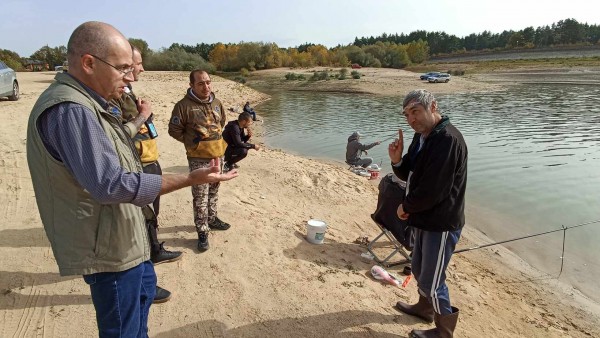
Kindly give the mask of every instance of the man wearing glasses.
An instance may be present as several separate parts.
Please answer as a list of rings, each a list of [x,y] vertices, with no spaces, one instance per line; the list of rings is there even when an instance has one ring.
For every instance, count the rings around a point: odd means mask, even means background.
[[[157,196],[195,184],[218,182],[235,178],[237,171],[221,174],[216,162],[208,168],[194,171],[186,175],[156,175],[143,173],[141,164],[120,119],[109,111],[108,101],[120,97],[129,83],[133,81],[132,53],[130,45],[126,38],[112,26],[99,22],[88,22],[77,27],[70,37],[67,47],[69,72],[56,74],[55,81],[40,96],[33,108],[28,122],[27,141],[27,157],[39,212],[61,275],[81,275],[90,287],[100,337],[147,337],[147,318],[156,288],[156,277],[151,260],[145,219],[150,216],[143,207],[154,201]],[[142,100],[139,105],[150,110],[149,103]]]
[[[184,97],[174,107],[169,125],[169,134],[174,138],[184,144],[189,165],[190,171],[199,168],[206,168],[212,160],[217,160],[222,165],[222,159],[227,145],[222,137],[222,132],[226,122],[226,113],[221,103],[212,91],[210,75],[202,70],[195,70],[190,73],[190,87]],[[217,182],[208,184],[194,185],[192,189],[195,227],[198,234],[198,250],[203,253],[209,249],[208,235],[210,230],[228,230],[230,225],[220,220],[217,215],[218,190],[221,183]]]

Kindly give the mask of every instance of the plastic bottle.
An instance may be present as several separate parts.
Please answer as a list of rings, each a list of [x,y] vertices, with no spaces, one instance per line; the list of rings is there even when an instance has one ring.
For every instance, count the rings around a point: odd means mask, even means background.
[[[383,281],[387,283],[388,284],[398,287],[402,284],[401,281],[396,278],[388,273],[384,268],[378,265],[374,265],[371,269],[371,274],[375,279]]]
[[[145,122],[145,124],[148,130],[149,137],[152,139],[158,137],[158,134],[152,120],[153,116],[153,114],[151,114]]]

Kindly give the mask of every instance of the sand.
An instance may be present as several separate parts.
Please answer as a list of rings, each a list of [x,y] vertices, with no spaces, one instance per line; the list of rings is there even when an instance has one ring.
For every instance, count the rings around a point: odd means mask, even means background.
[[[344,167],[291,155],[279,150],[263,149],[251,152],[241,165],[239,178],[221,185],[219,206],[219,217],[233,225],[229,231],[211,233],[209,252],[197,253],[190,190],[184,189],[162,197],[159,238],[168,248],[185,252],[182,261],[156,266],[159,284],[174,293],[170,302],[152,306],[149,321],[150,337],[405,337],[411,328],[431,327],[415,318],[398,313],[392,306],[397,300],[413,301],[417,300],[416,283],[412,282],[404,289],[382,284],[369,275],[373,263],[360,258],[365,248],[354,241],[361,236],[375,237],[379,232],[369,217],[376,207],[377,183],[353,174]],[[3,118],[0,136],[0,214],[6,220],[0,224],[0,337],[88,337],[97,335],[95,314],[87,286],[79,276],[60,277],[38,214],[26,161],[25,147],[27,118],[37,97],[52,81],[54,73],[18,73],[22,94],[18,102],[0,101],[0,114]],[[493,247],[454,256],[448,270],[448,283],[453,303],[461,310],[455,337],[600,337],[600,308],[578,292],[532,269],[502,247]],[[166,129],[172,106],[185,92],[188,74],[181,72],[146,72],[133,87],[138,96],[151,100],[159,135],[160,162],[165,173],[183,173],[188,171],[183,146],[168,136]],[[214,90],[227,108],[241,107],[248,99],[253,105],[269,97],[239,84],[213,76]],[[311,218],[324,219],[329,226],[324,245],[314,245],[305,240],[305,224]],[[459,245],[462,249],[488,240],[467,225]],[[381,72],[416,79],[417,74],[391,70],[373,70],[374,74]],[[482,88],[477,82],[464,83],[467,88]],[[359,92],[375,91],[367,83]],[[257,122],[256,131],[260,138],[262,126]],[[400,267],[389,270],[399,275]]]
[[[248,78],[248,82],[255,86],[273,86],[298,91],[320,91],[354,93],[392,96],[397,95],[402,97],[412,90],[421,88],[429,90],[436,95],[441,94],[496,90],[502,87],[496,84],[480,81],[473,81],[471,75],[463,76],[451,76],[449,83],[430,83],[419,79],[420,74],[404,70],[384,68],[368,68],[354,69],[361,74],[361,79],[352,79],[349,74],[346,80],[338,80],[332,77],[329,81],[285,80],[286,73],[302,74],[307,80],[316,72],[326,71],[331,75],[339,74],[340,68],[320,67],[310,67],[312,68],[291,69],[281,68],[252,72]]]

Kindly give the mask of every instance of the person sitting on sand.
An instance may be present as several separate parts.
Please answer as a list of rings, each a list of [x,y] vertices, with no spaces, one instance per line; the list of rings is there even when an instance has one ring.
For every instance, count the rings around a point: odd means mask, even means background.
[[[224,157],[225,162],[224,167],[224,172],[238,167],[236,163],[247,157],[248,149],[260,150],[260,146],[248,142],[252,135],[252,131],[248,128],[253,122],[251,115],[246,112],[242,112],[236,121],[230,121],[225,127],[223,133],[223,138],[227,144],[227,146]]]
[[[256,121],[256,113],[253,108],[250,107],[250,105],[249,101],[247,101],[243,108],[243,112],[245,112],[251,115],[253,121]]]
[[[373,143],[369,144],[363,144],[359,142],[361,135],[360,133],[356,131],[348,138],[346,153],[346,162],[350,165],[361,166],[364,168],[368,167],[373,161],[373,159],[369,157],[360,158],[361,152],[365,152],[367,155],[367,150],[372,148],[377,145],[381,144],[381,141],[377,141]]]

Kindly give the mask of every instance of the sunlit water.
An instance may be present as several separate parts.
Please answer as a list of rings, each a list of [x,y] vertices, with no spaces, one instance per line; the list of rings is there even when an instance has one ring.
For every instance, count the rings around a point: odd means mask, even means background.
[[[467,205],[467,225],[479,229],[496,241],[519,237],[600,219],[600,86],[564,86],[540,84],[514,87],[500,92],[446,95],[438,97],[439,105],[463,134],[469,148],[469,167]],[[369,142],[380,140],[385,143],[370,150],[368,154],[390,171],[386,145],[390,142],[399,127],[405,130],[405,142],[411,142],[412,132],[400,114],[401,98],[332,93],[286,92],[271,93],[272,99],[256,108],[265,119],[266,143],[270,146],[313,158],[325,158],[343,162],[347,137],[355,130],[365,134],[362,141]],[[565,267],[560,279],[570,283],[595,300],[600,301],[600,261],[600,222],[568,230],[566,234]],[[515,242],[505,245],[549,276],[558,276],[562,244],[562,231],[551,234]]]

